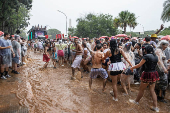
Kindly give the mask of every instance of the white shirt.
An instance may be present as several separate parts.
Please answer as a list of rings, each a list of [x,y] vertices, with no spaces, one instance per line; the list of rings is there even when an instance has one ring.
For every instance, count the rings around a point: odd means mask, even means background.
[[[89,49],[91,50],[91,46],[90,43],[88,43],[86,44]]]
[[[86,48],[84,48],[83,54],[86,49],[87,51],[87,55],[90,56],[90,53],[88,49]]]
[[[102,52],[105,53],[110,49],[106,49]]]

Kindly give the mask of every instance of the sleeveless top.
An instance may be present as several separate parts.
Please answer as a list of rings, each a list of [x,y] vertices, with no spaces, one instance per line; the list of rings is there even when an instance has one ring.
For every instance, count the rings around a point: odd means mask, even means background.
[[[111,61],[111,63],[114,63],[121,62],[121,54],[119,50],[119,53],[116,55],[112,54],[112,55],[113,56],[109,57]]]

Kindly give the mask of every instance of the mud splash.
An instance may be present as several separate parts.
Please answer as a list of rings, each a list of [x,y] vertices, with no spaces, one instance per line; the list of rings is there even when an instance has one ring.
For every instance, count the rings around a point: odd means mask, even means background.
[[[57,66],[57,69],[53,69],[52,63],[49,64],[47,69],[43,71],[40,71],[40,68],[43,66],[44,62],[42,62],[42,55],[39,53],[31,53],[32,59],[27,64],[21,71],[21,76],[22,82],[18,84],[18,89],[16,92],[16,94],[19,99],[19,104],[22,106],[27,106],[30,113],[41,113],[45,112],[52,113],[58,113],[62,112],[69,113],[122,113],[140,113],[147,112],[152,113],[149,107],[152,105],[152,100],[149,91],[145,91],[145,95],[140,102],[140,106],[131,105],[128,101],[130,99],[135,99],[137,95],[139,86],[135,85],[132,85],[133,92],[130,92],[130,96],[125,96],[121,93],[125,93],[124,92],[121,86],[118,86],[118,96],[119,102],[114,102],[109,92],[112,90],[112,86],[110,82],[107,82],[106,88],[106,92],[102,93],[102,80],[101,78],[93,80],[92,91],[89,91],[88,85],[89,75],[83,73],[84,78],[80,81],[76,80],[74,81],[70,80],[71,74],[71,69],[69,65],[64,67]],[[170,104],[168,100],[168,104],[158,103],[158,105],[160,108],[161,112],[170,112]]]

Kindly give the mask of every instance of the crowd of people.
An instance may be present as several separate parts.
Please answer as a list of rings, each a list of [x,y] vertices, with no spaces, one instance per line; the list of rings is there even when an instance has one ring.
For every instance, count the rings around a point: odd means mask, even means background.
[[[91,90],[92,84],[92,79],[101,77],[103,80],[103,91],[105,91],[106,81],[111,81],[113,86],[113,91],[110,91],[114,101],[118,101],[117,84],[121,84],[122,88],[124,89],[125,95],[129,95],[129,91],[131,91],[131,84],[140,84],[139,92],[137,98],[134,100],[131,99],[128,101],[134,104],[139,104],[140,99],[143,97],[144,91],[148,86],[153,100],[153,107],[150,108],[159,113],[159,109],[157,105],[157,101],[166,103],[165,96],[167,88],[169,84],[170,60],[170,51],[169,42],[166,40],[161,40],[157,38],[157,33],[162,29],[162,25],[159,31],[156,33],[150,36],[152,37],[147,36],[144,40],[140,38],[136,39],[131,39],[130,37],[122,38],[116,38],[109,40],[108,36],[103,39],[95,38],[92,39],[88,38],[83,40],[82,38],[68,39],[56,39],[52,40],[48,39],[44,40],[25,41],[24,39],[20,39],[18,35],[10,39],[10,35],[7,33],[4,34],[4,38],[0,40],[0,46],[1,68],[1,78],[5,79],[11,76],[8,73],[9,67],[13,68],[12,69],[12,73],[19,74],[17,67],[20,62],[24,65],[25,57],[29,57],[29,53],[27,53],[27,48],[34,50],[35,53],[39,51],[43,56],[43,60],[45,63],[41,70],[43,70],[48,67],[51,58],[55,69],[57,64],[60,66],[71,64],[72,72],[71,80],[75,80],[75,69],[78,69],[78,71],[89,74],[89,87]]]
[[[1,79],[6,79],[12,77],[9,74],[9,70],[12,70],[11,73],[16,74],[20,74],[17,69],[19,66],[27,64],[24,62],[26,61],[27,51],[27,43],[25,39],[21,38],[20,37],[19,35],[15,35],[15,37],[11,37],[9,33],[4,33],[4,34],[0,39],[0,59],[1,69],[0,67],[1,71]]]

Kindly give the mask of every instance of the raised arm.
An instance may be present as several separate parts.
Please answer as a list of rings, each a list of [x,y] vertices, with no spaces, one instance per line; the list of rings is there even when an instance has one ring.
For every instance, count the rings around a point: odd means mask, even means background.
[[[160,28],[155,34],[158,34],[164,27],[163,23]]]
[[[6,46],[8,47],[0,47],[0,49],[7,49],[12,47],[10,46]]]

